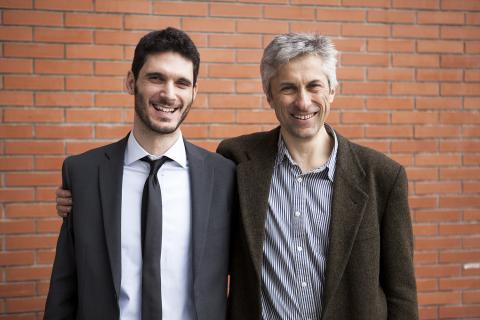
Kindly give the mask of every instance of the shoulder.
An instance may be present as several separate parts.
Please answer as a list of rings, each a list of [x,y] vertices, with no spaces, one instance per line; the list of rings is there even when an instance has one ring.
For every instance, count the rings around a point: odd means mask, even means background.
[[[221,155],[207,150],[185,140],[185,145],[187,149],[187,152],[198,156],[216,168],[222,168],[227,170],[234,171],[235,169],[235,164],[230,160],[226,158]]]
[[[126,142],[126,138],[107,145],[92,149],[77,155],[70,156],[65,159],[64,163],[70,166],[82,166],[80,167],[96,165],[111,154],[125,148]]]

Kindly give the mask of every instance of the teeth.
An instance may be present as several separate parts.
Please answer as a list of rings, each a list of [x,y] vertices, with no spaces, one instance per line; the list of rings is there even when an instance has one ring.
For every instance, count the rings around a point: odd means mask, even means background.
[[[156,104],[152,104],[155,109],[159,111],[173,113],[175,110],[175,108],[169,108]]]
[[[313,113],[309,114],[304,114],[306,115],[298,114],[293,114],[293,117],[297,119],[304,120],[306,120],[312,118],[315,114],[316,113]]]

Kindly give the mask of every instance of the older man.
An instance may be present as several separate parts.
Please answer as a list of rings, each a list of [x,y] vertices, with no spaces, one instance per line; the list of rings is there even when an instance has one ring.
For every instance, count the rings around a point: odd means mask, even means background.
[[[380,153],[351,142],[339,134],[326,123],[337,85],[336,72],[336,51],[330,39],[319,35],[287,34],[275,37],[265,50],[261,63],[261,75],[264,92],[280,123],[279,127],[269,132],[257,133],[226,140],[219,145],[218,152],[237,163],[237,179],[241,213],[234,223],[229,306],[229,318],[233,320],[258,319],[369,319],[418,319],[413,257],[412,229],[408,204],[407,180],[404,168]],[[58,199],[59,205],[65,204],[65,200]]]

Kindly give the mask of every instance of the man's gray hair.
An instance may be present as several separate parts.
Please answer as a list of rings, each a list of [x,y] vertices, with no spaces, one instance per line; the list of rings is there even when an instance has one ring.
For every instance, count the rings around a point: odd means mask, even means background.
[[[322,59],[322,68],[329,82],[330,90],[336,89],[337,83],[336,73],[337,51],[332,41],[327,37],[316,34],[298,33],[289,33],[276,36],[265,49],[261,60],[260,69],[264,93],[270,98],[271,95],[270,81],[276,74],[279,68],[293,59],[299,56],[306,55],[316,55]]]

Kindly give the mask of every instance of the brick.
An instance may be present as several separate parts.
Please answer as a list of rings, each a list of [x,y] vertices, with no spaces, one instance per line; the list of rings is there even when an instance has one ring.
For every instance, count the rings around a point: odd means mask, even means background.
[[[475,98],[465,97],[464,100],[464,105],[465,109],[477,109],[479,106],[480,108],[480,98]]]
[[[29,138],[33,137],[33,126],[27,125],[22,125],[14,124],[12,125],[0,125],[0,137],[9,138]]]
[[[238,49],[240,50],[236,50],[236,62],[241,63],[254,63],[258,65],[259,61],[260,61],[263,54],[263,51],[258,49]],[[258,71],[258,77],[260,76]]]
[[[317,9],[316,11],[317,19],[321,21],[340,21],[351,22],[355,21],[360,22],[365,21],[366,15],[366,10],[344,9]]]
[[[237,65],[227,64],[209,64],[208,76],[214,78],[259,78],[259,73],[258,66],[248,65],[243,65],[235,64]]]
[[[61,10],[70,11],[68,10],[85,11],[89,11],[93,9],[93,0],[72,0],[68,1],[58,0],[35,0],[35,8],[38,9]]]
[[[415,253],[414,251],[414,261],[415,265],[427,264],[436,263],[438,259],[438,255],[437,252],[426,251],[420,252],[416,251]],[[423,279],[417,279],[417,285],[418,287],[419,281],[431,281],[433,280]],[[433,283],[433,289],[436,289],[436,279]]]
[[[195,123],[233,123],[235,120],[235,111],[209,110],[191,110],[188,116],[185,120],[185,122],[190,124]]]
[[[480,83],[461,83],[457,84],[453,83],[442,83],[441,86],[441,94],[447,96],[462,96],[467,95],[474,96],[478,96],[480,91]]]
[[[208,11],[208,3],[189,2],[185,1],[179,2],[175,2],[163,1],[160,3],[153,3],[153,13],[163,15],[170,15],[193,16],[208,16],[209,12]]]
[[[438,67],[440,63],[439,60],[440,60],[438,55],[418,54],[399,54],[393,56],[393,65],[401,67]]]
[[[93,109],[83,110],[73,109],[71,110],[67,110],[66,116],[68,122],[87,122],[85,123],[99,122],[103,123],[110,122],[119,122],[123,119],[121,110],[111,110]]]
[[[241,0],[239,1],[254,2],[274,2],[285,3],[289,2],[293,4],[304,5],[324,5],[339,6],[340,4],[340,0],[293,0],[287,1],[283,0],[263,0],[265,1],[257,0]]]
[[[363,138],[365,137],[364,130],[365,129],[360,126],[341,126],[337,125],[336,127],[335,125],[335,130],[339,132],[344,136],[350,138]]]
[[[365,136],[371,138],[409,138],[413,137],[413,128],[410,126],[393,126],[389,125],[387,126],[369,126],[366,128],[366,132]]]
[[[209,99],[209,103],[210,107],[215,108],[219,108],[223,109],[234,108],[240,109],[249,108],[261,108],[261,96],[243,95],[211,95]]]
[[[95,43],[102,45],[114,44],[123,45],[136,45],[140,39],[144,34],[144,32],[128,31],[121,31],[115,30],[117,31],[105,30],[99,30],[95,32]]]
[[[64,44],[45,44],[11,43],[6,43],[3,45],[4,51],[4,56],[9,57],[21,57],[44,58],[64,58]]]
[[[33,5],[32,0],[0,0],[0,7],[3,8],[16,8],[29,9],[33,8]]]
[[[205,79],[200,79],[198,83],[200,90],[204,93],[233,93],[234,91],[234,81],[232,80],[227,80]]]
[[[346,36],[375,37],[390,37],[390,26],[384,25],[380,25],[360,24],[352,23],[350,24],[346,24],[342,25],[342,35]]]
[[[480,142],[478,141],[470,141],[466,140],[468,141],[441,141],[440,146],[440,151],[445,152],[479,152],[480,150]]]
[[[427,197],[421,196],[423,197],[410,197],[409,200],[409,206],[411,209],[426,208],[435,208],[437,205],[437,201],[436,197]],[[396,151],[391,150],[395,153]],[[415,235],[417,235],[416,232]]]
[[[106,91],[122,91],[124,87],[124,78],[120,78],[101,76],[97,76],[89,77],[86,76],[82,77],[66,77],[66,90],[85,90]]]
[[[5,157],[1,156],[0,159],[0,170],[5,171],[14,171],[29,170],[33,169],[33,159],[30,157],[13,157],[9,156]]]
[[[454,138],[461,136],[461,129],[458,127],[436,126],[426,126],[420,125],[415,127],[415,138]]]
[[[32,73],[33,69],[33,64],[31,59],[9,59],[3,58],[0,62],[0,72],[3,73]]]
[[[4,26],[0,26],[0,40],[5,41],[31,41],[32,39],[32,28],[30,27],[24,27]]]
[[[210,9],[210,16],[229,17],[242,17],[244,18],[249,17],[254,18],[258,18],[262,17],[262,7],[257,5],[232,4],[215,3],[211,3],[209,7]]]
[[[433,140],[402,140],[404,141],[398,140],[400,141],[392,141],[391,147],[393,152],[432,152],[437,151],[437,143]]]
[[[337,96],[334,101],[331,107],[335,109],[364,109],[365,105],[365,99],[361,97],[356,97],[348,96],[344,97],[340,96]]]
[[[25,188],[20,188],[10,189],[0,188],[0,201],[4,202],[5,203],[9,202],[28,201],[32,201],[33,199],[34,194],[33,193],[33,189]]]
[[[8,154],[63,154],[64,150],[64,146],[63,142],[57,141],[31,141],[18,141],[6,142],[5,147],[5,153]]]
[[[16,204],[11,204],[6,206],[6,216],[10,218],[32,218],[55,217],[56,213],[55,204],[44,204],[40,203],[32,204],[18,203],[14,203]],[[53,191],[53,197],[55,194]]]
[[[3,283],[1,284],[0,285],[0,297],[4,298],[7,297],[14,297],[31,296],[35,295],[35,283]]]
[[[77,93],[55,92],[37,92],[35,95],[35,105],[43,107],[86,107],[93,106],[93,94],[89,93]]]
[[[339,23],[328,22],[324,23],[320,22],[290,22],[290,32],[318,33],[323,35],[332,36],[339,36],[341,33],[341,29],[342,25]]]
[[[8,76],[4,76],[4,89],[21,89],[44,90],[64,90],[64,77],[46,76],[40,76],[36,75],[30,76],[22,76],[10,75]]]
[[[451,26],[453,27],[442,26],[441,29],[441,37],[445,39],[457,39],[455,40],[464,39],[480,39],[479,31],[478,27],[457,27]]]
[[[480,13],[468,13],[467,11],[466,16],[466,24],[475,25],[480,25]]]
[[[68,13],[68,11],[65,15],[65,26],[70,27],[89,27],[102,29],[103,28],[107,28],[120,29],[122,26],[122,17],[117,15],[98,14],[84,13],[77,12],[73,13]]]
[[[306,7],[269,6],[265,6],[263,14],[264,18],[278,19],[301,20],[315,20],[315,9]]]
[[[451,10],[480,10],[480,5],[478,2],[474,1],[462,0],[464,1],[446,0],[441,0],[441,7],[442,9]]]
[[[278,123],[278,121],[272,109],[268,111],[238,111],[237,114],[237,122],[243,124],[249,124],[247,123],[256,124],[274,124]]]
[[[394,23],[415,23],[415,13],[410,11],[400,11],[394,10],[396,11],[371,10],[373,11],[368,11],[368,15],[367,18],[368,22]]]
[[[355,52],[359,52],[365,50],[366,46],[366,41],[365,41],[361,39],[335,39],[334,43],[337,49],[338,50],[343,53],[346,52],[351,52],[351,51]]]
[[[465,70],[465,81],[470,82],[480,82],[480,72],[476,70]]]
[[[367,83],[361,82],[344,82],[342,85],[342,94],[348,94],[371,95],[384,95],[388,93],[388,84],[383,82],[371,82]]]
[[[428,182],[424,183],[416,183],[415,188],[415,194],[433,194],[456,193],[460,193],[462,190],[460,182]]]
[[[260,36],[250,36],[246,37],[242,35],[226,35],[217,34],[213,35],[209,35],[208,40],[210,47],[231,48],[261,48],[262,44]]]
[[[58,13],[51,12],[37,11],[26,11],[14,10],[12,11],[5,11],[3,15],[3,23],[6,25],[28,25],[51,26],[63,26],[63,19],[62,14]]]
[[[124,21],[125,29],[142,30],[157,30],[166,28],[171,27],[180,28],[180,18],[175,17],[171,17],[148,15],[123,15]],[[121,17],[117,16],[111,16],[116,18],[120,18],[120,29],[121,27]]]
[[[437,233],[437,227],[436,225],[428,224],[415,224],[417,225],[413,225],[413,235],[414,233],[415,237],[420,236],[427,236],[436,235]]]
[[[45,304],[45,297],[37,297],[33,298],[29,297],[30,298],[22,298],[10,299],[6,301],[6,308],[7,312],[15,313],[18,312],[25,312],[40,311],[44,310]]]
[[[447,292],[422,293],[419,294],[418,299],[419,304],[424,305],[432,305],[453,304],[457,304],[461,303],[462,299],[461,297],[461,293],[456,291],[451,291]]]
[[[369,80],[382,80],[403,81],[410,81],[414,80],[414,70],[405,68],[377,68],[371,67],[373,68],[368,68],[367,72],[368,76],[367,76]]]
[[[478,193],[478,190],[480,190],[480,182],[464,182],[463,187],[464,194],[465,193]]]
[[[456,55],[444,55],[441,59],[441,66],[443,67],[466,68],[480,68],[480,57],[476,56],[460,55],[462,56]]]
[[[202,62],[202,63],[207,62],[234,62],[235,60],[235,52],[234,50],[226,49],[214,49],[204,48],[199,50]],[[261,60],[259,59],[258,58],[257,62]]]
[[[347,123],[351,123],[366,124],[364,123],[373,124],[380,124],[389,122],[389,114],[385,112],[350,112],[342,114],[342,122]]]
[[[409,110],[413,109],[413,98],[405,98],[383,97],[369,97],[367,100],[367,109],[374,109],[397,110]],[[370,71],[372,69],[369,69],[369,73]]]
[[[392,35],[396,38],[413,38],[417,39],[428,38],[438,38],[440,34],[440,29],[436,26],[419,26],[397,25],[392,26]]]
[[[480,126],[466,127],[466,126],[462,128],[463,134],[463,136],[468,138],[469,137],[480,137]]]
[[[214,138],[223,138],[221,139],[252,133],[256,132],[261,131],[261,125],[241,125],[235,124],[237,125],[214,125],[210,126],[209,131],[209,137]]]
[[[416,100],[416,109],[431,109],[435,110],[442,109],[460,109],[462,106],[462,102],[460,98],[449,98],[443,97],[439,98],[435,97],[431,98],[419,97]]]
[[[95,8],[97,12],[106,12],[127,13],[151,13],[151,5],[150,1],[138,1],[116,0],[95,0]]]
[[[262,86],[260,81],[244,80],[235,80],[235,91],[238,93],[248,93],[259,94],[263,93],[263,91]]]
[[[125,136],[132,128],[130,125],[125,126],[123,125],[110,126],[97,125],[95,128],[95,138],[102,139],[119,139]],[[184,127],[182,124],[182,134],[184,130]]]
[[[458,180],[465,179],[476,179],[480,178],[480,169],[476,168],[470,168],[466,167],[464,168],[457,168],[453,169],[447,168],[442,168],[440,171],[441,179],[460,179]]]
[[[56,218],[52,220],[39,220],[37,223],[37,232],[42,233],[58,233],[62,224],[62,220]]]
[[[417,291],[420,292],[424,292],[428,291],[437,290],[438,289],[437,280],[435,279],[417,279]]]
[[[4,121],[7,122],[60,122],[64,120],[64,114],[63,110],[59,109],[4,109]]]
[[[440,279],[440,289],[444,290],[455,289],[469,289],[467,288],[478,289],[480,286],[480,279],[470,278],[463,277],[465,278],[454,278]],[[475,256],[479,257],[480,252],[474,252],[470,253],[466,253],[464,256]],[[446,255],[450,254],[447,252],[445,252],[445,256]],[[440,258],[442,259],[442,254],[441,252]],[[465,260],[468,261],[472,261],[470,260]]]
[[[82,126],[60,125],[40,125],[36,127],[35,135],[39,138],[58,138],[62,139],[71,138],[93,138],[93,130],[91,126]]]
[[[113,75],[126,76],[129,70],[130,72],[131,69],[131,63],[129,62],[116,62],[102,61],[98,61],[96,62],[95,63],[95,74],[98,75]],[[202,55],[202,62],[205,61]]]
[[[373,140],[358,140],[354,141],[364,146],[371,148],[380,152],[386,153],[390,151],[389,145],[391,145],[389,143],[385,141]]]
[[[390,7],[390,1],[388,0],[342,0],[342,4],[343,6],[368,7],[376,7],[374,8],[382,7],[386,8]]]
[[[123,58],[123,48],[119,46],[95,45],[67,45],[66,50],[66,57],[70,59],[104,59],[119,60]]]
[[[66,149],[66,153],[69,154],[78,154],[83,153],[89,150],[100,147],[112,142],[113,141],[90,141],[86,142],[82,141],[75,141],[71,142],[67,142]]]
[[[93,32],[89,30],[69,29],[40,28],[35,28],[34,37],[35,41],[44,42],[49,42],[72,43],[93,43]]]
[[[51,264],[54,260],[55,256],[55,252],[49,251],[41,251],[39,250],[37,254],[37,259],[39,263],[44,264]],[[44,289],[42,285],[39,286],[37,281],[37,288],[40,292],[41,289],[43,291]],[[48,286],[45,287],[47,294],[48,292]]]
[[[465,154],[464,157],[464,164],[467,165],[478,165],[479,162],[480,164],[480,155],[473,155]]]
[[[451,12],[433,11],[426,11],[422,12],[417,12],[417,22],[420,24],[431,24],[435,25],[442,24],[458,24],[463,25],[465,20],[464,13]]]
[[[434,124],[438,122],[438,118],[439,116],[437,112],[425,112],[421,111],[417,112],[399,111],[392,113],[392,123],[411,124]]]
[[[288,25],[283,22],[275,21],[251,20],[247,20],[241,19],[243,20],[237,20],[236,23],[237,32],[244,33],[261,33],[276,34],[280,34],[287,33],[289,30]]]
[[[420,81],[462,81],[463,75],[461,70],[456,70],[434,69],[418,69],[416,78]]]
[[[2,252],[1,254],[0,252],[0,265],[4,266],[23,265],[29,265],[34,263],[34,257],[33,252],[5,252],[7,253]],[[32,226],[33,228],[33,223]]]
[[[462,294],[463,302],[468,304],[479,303],[480,303],[480,291],[464,291]]]
[[[437,53],[435,52],[454,53],[463,53],[464,47],[463,42],[453,41],[429,40],[419,40],[417,43],[417,48],[418,52]]]
[[[437,319],[438,317],[438,312],[436,311],[439,309],[435,306],[427,307],[420,305],[418,308],[419,314],[419,318],[422,319],[428,320],[433,319]]]
[[[337,70],[337,77],[340,81],[343,80],[365,80],[365,75],[364,68],[358,67],[341,67],[343,68]]]
[[[50,280],[51,271],[51,267],[18,267],[14,268],[6,269],[6,280],[11,281],[42,280],[40,279],[46,280]]]
[[[200,32],[235,32],[235,21],[233,20],[218,19],[212,18],[213,19],[199,18],[183,18],[183,30],[187,31]]]
[[[423,96],[434,95],[438,95],[439,91],[439,87],[437,83],[408,83],[404,82],[400,83],[396,82],[392,84],[392,95],[416,95]]]
[[[459,221],[462,216],[462,212],[458,211],[446,210],[435,209],[433,210],[417,211],[415,214],[415,222],[436,222],[455,221]]]
[[[347,65],[370,66],[387,66],[389,58],[387,54],[375,54],[367,53],[369,54],[359,53],[353,53],[351,54],[343,54],[341,58],[342,65]]]
[[[16,235],[14,236],[7,236],[6,241],[6,249],[9,250],[32,249],[47,248],[51,248],[55,247],[57,241],[58,235],[52,236],[41,235],[37,236],[30,235],[28,236],[20,236]]]
[[[415,42],[412,40],[387,40],[373,39],[369,39],[367,43],[368,43],[368,51],[377,52],[413,52],[415,49]]]
[[[36,172],[29,172],[27,173],[7,173],[5,176],[6,186],[14,187],[23,186],[55,186],[59,184],[61,180],[60,173],[58,172],[54,173]]]
[[[132,107],[134,103],[133,100],[135,99],[130,95],[125,93],[119,94],[101,93],[97,93],[95,96],[95,106],[98,107]]]
[[[93,74],[93,64],[91,61],[71,60],[35,60],[35,73],[42,74],[76,74],[74,75],[83,74]]]
[[[27,233],[31,233],[35,232],[35,226],[34,221],[30,220],[20,220],[22,221],[14,220],[12,221],[4,220],[0,222],[0,229],[3,234],[14,234]],[[1,259],[0,265],[8,264],[8,253],[5,253]],[[20,255],[21,263],[25,263],[26,257],[25,255]],[[10,264],[18,264],[13,261],[11,261]],[[14,257],[11,258],[14,260]]]
[[[61,169],[64,158],[63,156],[52,157],[48,156],[44,157],[37,157],[39,156],[35,157],[35,169],[38,170],[56,170],[54,171],[61,170]]]

